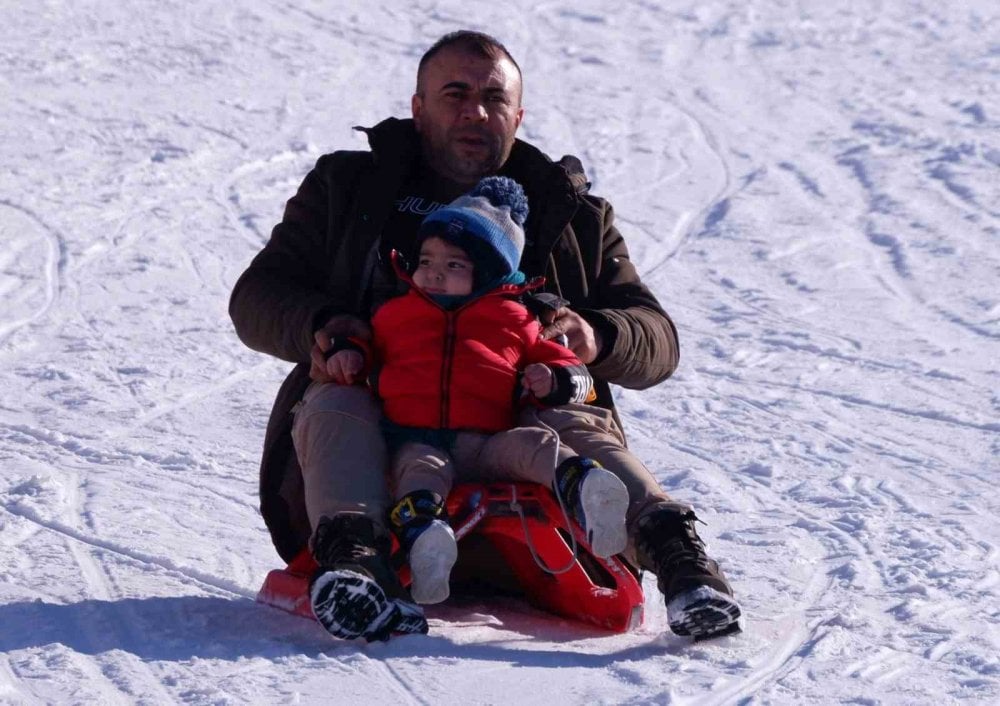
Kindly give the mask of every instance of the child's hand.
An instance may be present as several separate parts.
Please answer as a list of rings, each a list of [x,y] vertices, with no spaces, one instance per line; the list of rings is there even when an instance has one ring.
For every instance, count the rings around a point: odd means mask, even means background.
[[[345,314],[338,314],[333,316],[320,328],[314,332],[314,344],[310,352],[310,368],[309,375],[312,380],[322,383],[331,383],[344,384],[343,378],[335,379],[327,372],[328,352],[332,349],[334,338],[345,337],[366,342],[371,340],[372,332],[369,324],[353,316]]]
[[[547,396],[552,392],[554,381],[553,373],[549,367],[540,363],[535,363],[527,366],[523,372],[522,381],[522,385],[524,389],[531,392],[536,398],[541,399]]]
[[[358,381],[364,367],[364,356],[357,350],[344,349],[334,353],[326,362],[326,373],[337,384],[351,385]]]

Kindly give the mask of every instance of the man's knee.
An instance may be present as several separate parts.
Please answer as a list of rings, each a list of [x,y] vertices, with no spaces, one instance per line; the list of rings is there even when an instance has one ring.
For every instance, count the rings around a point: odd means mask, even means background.
[[[313,383],[306,391],[302,400],[294,410],[296,423],[302,423],[316,414],[332,413],[378,425],[381,416],[380,408],[374,396],[366,387],[350,385],[341,385],[330,383]]]
[[[327,443],[339,439],[352,440],[366,445],[381,444],[382,433],[380,426],[381,412],[373,395],[364,387],[314,383],[306,392],[302,400],[293,411],[292,437],[299,456],[313,443]]]
[[[602,437],[609,444],[625,447],[624,435],[609,410],[591,405],[568,404],[550,408],[539,409],[529,408],[522,412],[519,422],[526,426],[543,426],[555,431],[561,439],[575,446],[575,438],[580,435],[591,437]]]

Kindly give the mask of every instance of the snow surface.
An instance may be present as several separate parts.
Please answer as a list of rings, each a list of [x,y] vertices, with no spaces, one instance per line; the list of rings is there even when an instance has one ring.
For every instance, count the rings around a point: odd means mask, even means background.
[[[766,704],[778,703],[944,704],[1000,701],[1000,494],[1000,6],[993,0],[770,0],[419,2],[39,2],[0,7],[0,386],[0,703],[11,704],[587,703]],[[333,641],[316,625],[253,601],[265,573],[279,564],[257,511],[257,460],[269,406],[288,365],[246,350],[233,333],[225,308],[231,287],[320,153],[365,145],[350,127],[407,113],[417,58],[437,36],[463,25],[489,30],[506,42],[527,73],[523,135],[555,156],[574,152],[588,168],[596,193],[611,198],[637,265],[679,325],[683,363],[675,378],[649,392],[618,391],[632,444],[669,491],[698,505],[711,546],[735,584],[748,616],[744,634],[698,645],[665,633],[664,607],[649,576],[645,626],[631,634],[610,636],[512,603],[462,603],[430,609],[431,634],[371,645]]]

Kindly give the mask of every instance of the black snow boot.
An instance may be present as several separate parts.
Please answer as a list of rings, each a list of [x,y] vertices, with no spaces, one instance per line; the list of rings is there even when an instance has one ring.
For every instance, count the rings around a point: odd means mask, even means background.
[[[718,564],[707,555],[704,543],[697,534],[695,524],[698,519],[692,509],[661,508],[640,519],[635,543],[640,567],[654,571],[658,579],[658,587],[665,597],[669,626],[675,634],[700,638],[713,637],[739,631],[740,606],[734,598],[732,590]]]
[[[319,566],[310,583],[309,592],[313,613],[326,630],[336,637],[347,639],[363,637],[368,641],[387,640],[392,633],[427,633],[428,627],[422,609],[414,603],[400,583],[390,564],[391,540],[389,536],[377,534],[374,523],[366,516],[355,513],[341,513],[332,518],[324,517],[317,527],[313,544],[313,554]]]

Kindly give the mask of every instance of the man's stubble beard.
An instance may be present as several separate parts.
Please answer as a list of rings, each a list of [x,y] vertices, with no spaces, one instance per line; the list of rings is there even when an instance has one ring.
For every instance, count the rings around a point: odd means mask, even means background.
[[[494,136],[486,136],[488,149],[482,158],[466,157],[459,153],[460,147],[446,136],[440,143],[425,133],[421,135],[422,147],[430,165],[443,176],[461,184],[474,185],[484,177],[496,174],[503,165],[506,158],[503,142]]]

